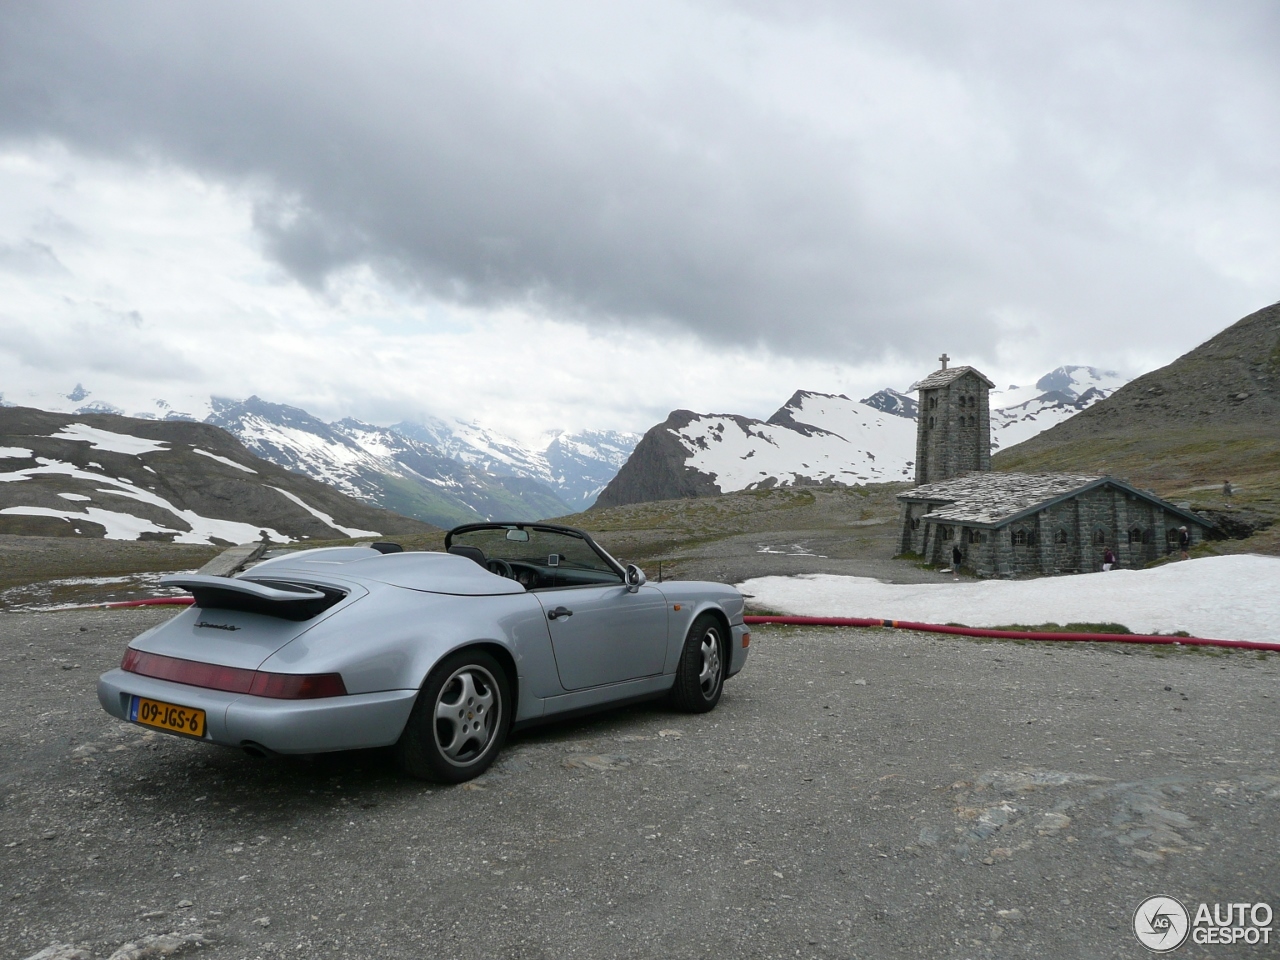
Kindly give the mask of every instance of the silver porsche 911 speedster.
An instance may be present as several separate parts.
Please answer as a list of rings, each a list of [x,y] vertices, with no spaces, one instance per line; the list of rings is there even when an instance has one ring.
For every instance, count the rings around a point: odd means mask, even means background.
[[[189,575],[162,580],[194,595],[193,607],[131,641],[120,666],[99,678],[98,696],[107,712],[123,720],[214,744],[240,747],[257,754],[313,753],[393,745],[401,766],[411,775],[451,784],[474,778],[492,763],[510,729],[577,712],[662,696],[690,712],[707,712],[719,702],[724,681],[742,669],[749,651],[743,597],[731,587],[716,583],[671,581],[652,585],[634,564],[624,567],[582,531],[549,523],[484,523],[461,526],[446,534],[446,552],[405,552],[393,544],[304,550],[264,561],[234,578]]]

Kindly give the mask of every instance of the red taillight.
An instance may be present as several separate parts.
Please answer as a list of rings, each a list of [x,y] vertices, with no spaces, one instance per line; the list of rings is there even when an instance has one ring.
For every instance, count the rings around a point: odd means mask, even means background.
[[[335,673],[316,675],[295,675],[263,672],[259,671],[255,675],[250,693],[256,696],[280,699],[307,699],[346,696],[345,686],[340,674]]]
[[[341,674],[299,675],[274,673],[208,664],[128,649],[121,663],[122,670],[154,678],[205,688],[277,699],[312,699],[347,695]]]
[[[250,693],[256,672],[252,670],[213,665],[148,653],[131,649],[126,652],[120,669],[149,677],[201,687],[239,693]]]

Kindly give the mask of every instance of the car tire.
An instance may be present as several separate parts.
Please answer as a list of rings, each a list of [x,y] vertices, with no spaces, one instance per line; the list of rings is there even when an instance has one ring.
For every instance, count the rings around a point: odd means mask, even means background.
[[[440,662],[427,678],[395,750],[400,767],[411,776],[437,783],[461,783],[479,776],[491,765],[503,744],[510,724],[511,699],[510,684],[505,671],[495,658],[482,650],[462,650],[450,655]]]
[[[671,696],[672,701],[679,709],[693,713],[707,712],[715,707],[722,694],[726,668],[726,644],[722,625],[713,615],[703,614],[695,619],[688,632],[677,669]]]

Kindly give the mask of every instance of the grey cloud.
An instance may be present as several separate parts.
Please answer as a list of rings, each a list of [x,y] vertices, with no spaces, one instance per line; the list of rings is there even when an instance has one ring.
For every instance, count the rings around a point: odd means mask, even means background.
[[[985,4],[901,3],[652,5],[602,20],[594,5],[572,6],[175,3],[90,5],[7,5],[0,15],[0,135],[13,142],[53,136],[91,154],[175,161],[256,192],[255,226],[269,254],[303,282],[319,288],[335,269],[363,262],[434,295],[480,305],[528,301],[585,323],[674,323],[716,342],[759,343],[785,353],[857,360],[897,353],[929,357],[961,331],[970,354],[986,357],[1031,332],[1009,331],[1013,315],[1110,344],[1117,327],[1150,315],[1172,330],[1242,314],[1257,291],[1222,276],[1178,241],[1133,221],[1131,186],[1144,189],[1155,212],[1256,187],[1274,199],[1277,179],[1276,18],[1269,5],[1142,4],[1120,12],[1111,4]],[[953,97],[956,111],[866,71],[820,85],[821,103],[783,68],[778,86],[753,87],[754,44],[770,44],[774,27],[780,37],[807,32],[846,46],[852,58],[886,54]],[[708,31],[670,42],[644,16]],[[845,126],[843,115],[894,111],[901,96],[901,118]]]
[[[29,239],[16,244],[7,244],[0,241],[0,269],[16,273],[29,274],[69,274],[68,270],[49,245]]]

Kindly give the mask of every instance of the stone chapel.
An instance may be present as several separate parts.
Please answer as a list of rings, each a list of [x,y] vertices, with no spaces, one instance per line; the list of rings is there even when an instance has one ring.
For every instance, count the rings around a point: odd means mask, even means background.
[[[948,368],[948,355],[940,356],[941,368],[919,381],[915,488],[897,496],[901,506],[900,552],[919,554],[932,564],[950,564],[953,546],[960,545],[964,568],[981,578],[1098,571],[1107,548],[1117,556],[1117,567],[1138,568],[1178,550],[1184,527],[1192,546],[1202,540],[1212,527],[1203,518],[1117,478],[1105,476],[992,472],[989,395],[993,382],[971,366]]]

